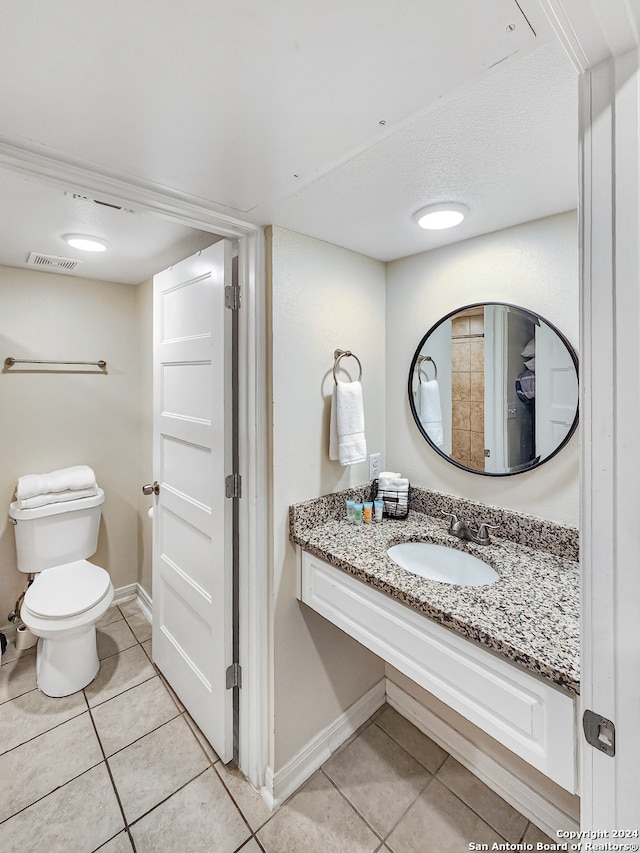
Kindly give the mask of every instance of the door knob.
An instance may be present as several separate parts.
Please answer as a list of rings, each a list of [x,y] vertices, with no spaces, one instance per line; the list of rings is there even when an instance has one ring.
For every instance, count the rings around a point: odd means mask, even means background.
[[[154,494],[159,496],[160,488],[160,484],[155,480],[153,484],[147,484],[142,487],[143,494],[148,495]]]

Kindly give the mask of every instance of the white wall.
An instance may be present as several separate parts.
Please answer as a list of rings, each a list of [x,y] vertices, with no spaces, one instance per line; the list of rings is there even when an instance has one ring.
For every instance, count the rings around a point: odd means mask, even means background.
[[[510,477],[491,478],[462,471],[444,460],[425,442],[414,423],[407,399],[407,376],[412,357],[421,338],[434,323],[452,310],[474,302],[499,301],[514,303],[538,313],[562,331],[577,351],[578,345],[579,300],[577,219],[575,212],[568,212],[393,262],[387,265],[386,359],[386,468],[403,472],[416,485],[505,507],[576,526],[579,518],[579,443],[577,433],[562,451],[548,463],[533,471]]]
[[[137,581],[137,512],[138,398],[139,386],[135,288],[128,285],[0,266],[0,361],[7,357],[54,360],[108,361],[106,373],[59,368],[13,368],[0,372],[0,507],[9,507],[19,475],[44,472],[76,464],[87,464],[93,467],[106,495],[97,554],[91,559],[108,570],[116,588]],[[13,527],[7,523],[7,513],[0,510],[0,619],[2,625],[25,584],[25,576],[16,571]]]
[[[278,769],[312,738],[384,676],[384,665],[380,660],[314,612],[298,602],[295,596],[295,549],[288,539],[288,505],[369,481],[367,463],[344,467],[328,458],[330,398],[332,387],[333,352],[336,348],[352,350],[362,361],[366,432],[369,452],[384,450],[385,353],[384,349],[385,265],[352,252],[275,227],[268,234],[267,263],[271,262],[271,324],[272,360],[270,375],[272,469],[271,474],[272,539],[271,592],[273,769]]]

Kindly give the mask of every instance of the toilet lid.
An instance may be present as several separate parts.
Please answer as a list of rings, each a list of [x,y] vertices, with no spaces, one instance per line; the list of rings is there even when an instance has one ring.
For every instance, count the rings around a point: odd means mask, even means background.
[[[104,569],[85,560],[81,560],[50,568],[40,573],[26,592],[24,601],[29,610],[35,615],[45,618],[60,618],[78,615],[99,603],[110,590],[110,577]]]

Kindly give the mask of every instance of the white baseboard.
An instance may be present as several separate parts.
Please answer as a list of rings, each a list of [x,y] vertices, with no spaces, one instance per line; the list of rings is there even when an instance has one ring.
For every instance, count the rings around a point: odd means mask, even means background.
[[[444,749],[502,798],[554,840],[559,829],[576,831],[580,829],[578,822],[521,779],[476,746],[442,719],[423,706],[401,688],[387,678],[386,683],[386,700],[388,704]]]
[[[267,767],[265,774],[265,785],[261,790],[261,794],[271,809],[276,808],[300,787],[332,754],[340,746],[385,703],[385,679],[381,679],[378,683],[333,722],[314,737],[291,759],[280,769],[274,773],[272,767]]]
[[[113,604],[119,604],[136,597],[139,585],[137,583],[133,583],[115,589]]]
[[[139,584],[135,584],[137,588],[136,593],[136,601],[142,612],[145,616],[149,623],[152,623],[152,600],[148,593]]]

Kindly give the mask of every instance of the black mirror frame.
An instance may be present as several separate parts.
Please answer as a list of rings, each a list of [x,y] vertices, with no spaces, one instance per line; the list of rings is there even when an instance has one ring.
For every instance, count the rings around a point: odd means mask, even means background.
[[[512,303],[494,301],[473,303],[457,308],[438,320],[427,332],[420,341],[411,362],[408,379],[408,397],[412,415],[420,433],[434,451],[449,463],[460,469],[476,475],[491,477],[506,477],[530,472],[554,458],[566,445],[570,440],[575,432],[579,421],[579,363],[576,351],[563,333],[553,324],[540,315],[528,309]],[[537,457],[530,466],[519,470],[501,473],[481,471],[464,465],[456,461],[441,451],[428,436],[418,415],[413,397],[413,380],[418,358],[424,345],[429,337],[440,325],[459,313],[470,309],[483,307],[489,305],[498,305],[520,310],[532,316],[536,321],[545,323],[556,334],[566,347],[572,359],[576,372],[576,380],[578,384],[578,401],[575,415],[572,425],[564,439],[553,452],[541,460]]]

